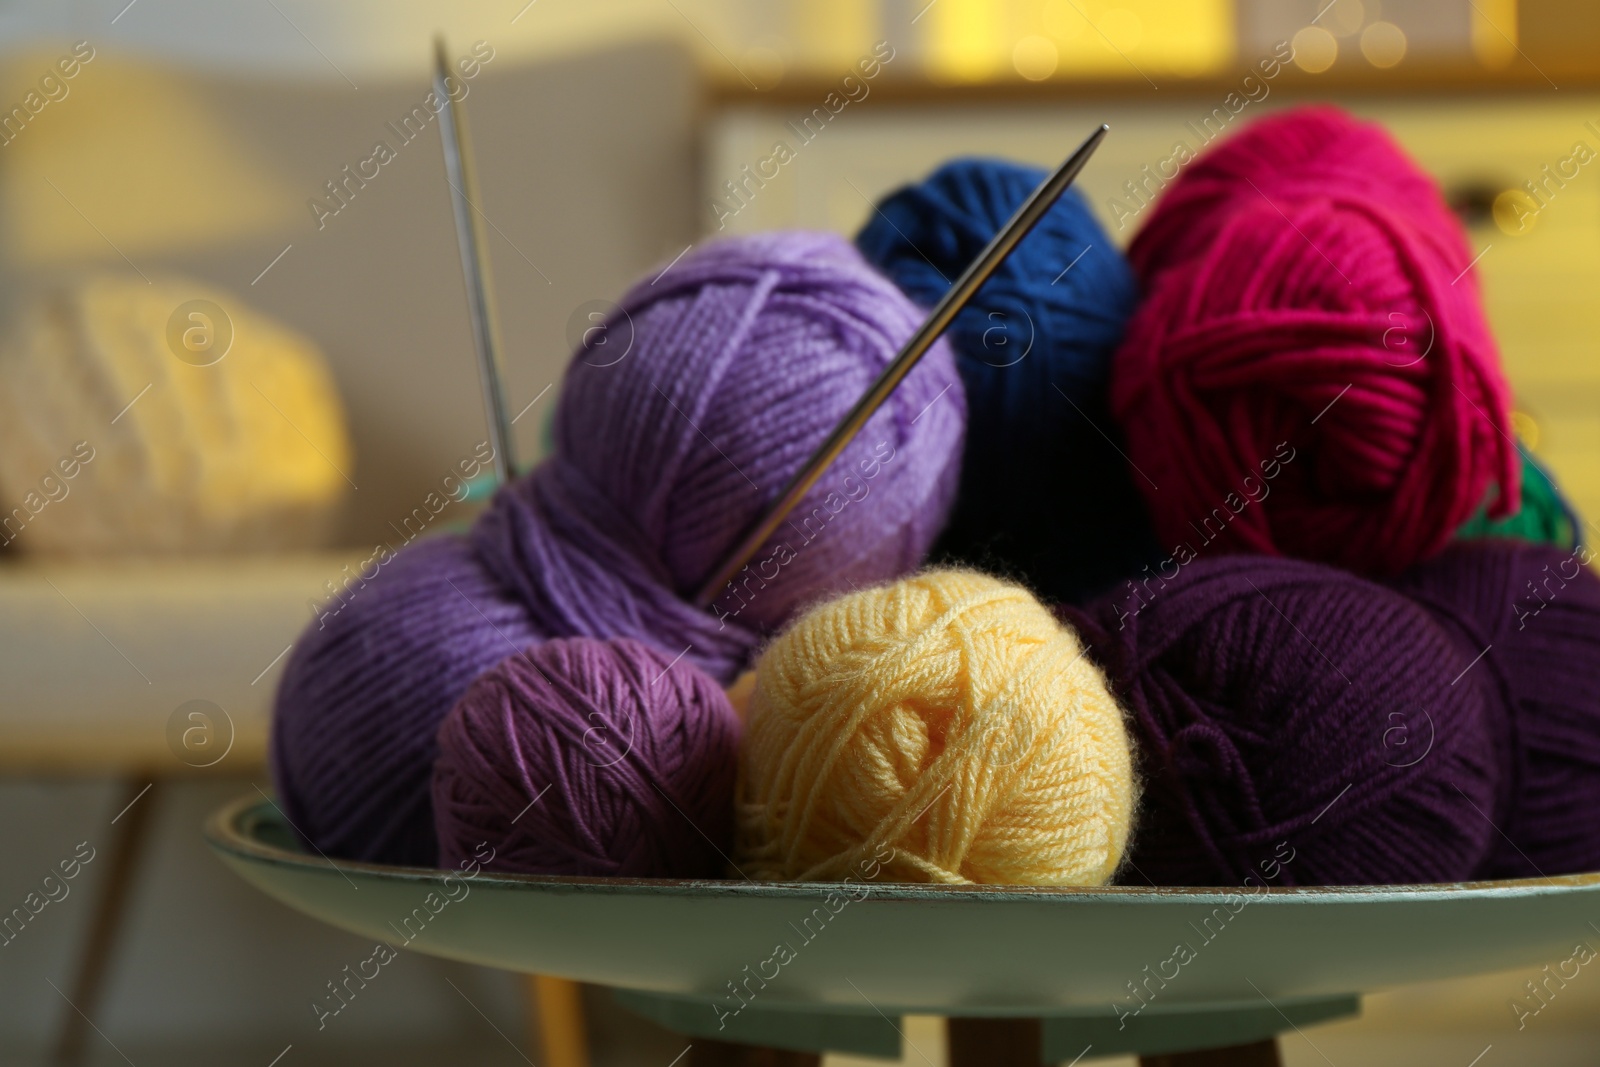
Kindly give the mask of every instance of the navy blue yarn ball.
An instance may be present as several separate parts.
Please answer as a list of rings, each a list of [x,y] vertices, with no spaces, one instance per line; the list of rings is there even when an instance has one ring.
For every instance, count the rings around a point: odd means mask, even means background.
[[[1006,574],[1028,584],[1048,600],[1082,602],[1163,558],[1108,407],[1109,364],[1139,297],[1135,275],[1076,190],[1067,191],[948,328],[967,395],[969,419],[959,496],[949,525],[935,549],[936,557]],[[863,253],[917,303],[930,308],[1047,175],[1037,168],[1000,160],[975,158],[948,162],[923,181],[898,190],[879,203],[855,241]]]

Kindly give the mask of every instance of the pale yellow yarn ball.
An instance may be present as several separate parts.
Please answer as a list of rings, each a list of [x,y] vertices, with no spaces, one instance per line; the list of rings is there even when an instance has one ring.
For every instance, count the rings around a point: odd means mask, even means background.
[[[72,555],[183,553],[305,547],[326,543],[354,470],[343,404],[322,354],[311,341],[231,296],[181,278],[102,274],[57,288],[22,304],[0,348],[0,543],[20,551]]]
[[[762,654],[740,763],[738,867],[751,878],[829,880],[873,876],[879,881],[1045,885],[1097,885],[1110,879],[1125,852],[1136,792],[1124,715],[1076,637],[1025,589],[975,572],[938,569],[822,604],[800,618]]]

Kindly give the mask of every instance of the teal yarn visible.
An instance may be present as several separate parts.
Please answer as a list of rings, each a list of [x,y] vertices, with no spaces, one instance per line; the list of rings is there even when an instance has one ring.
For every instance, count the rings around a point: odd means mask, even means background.
[[[499,485],[496,475],[490,470],[467,482],[467,490],[464,501],[474,503],[484,503],[492,498]],[[545,414],[541,420],[539,436],[540,445],[539,456],[547,456],[555,452],[553,428],[557,407],[555,398],[545,406]],[[526,462],[513,472],[513,476],[525,474],[532,466]]]
[[[1108,403],[1109,363],[1139,296],[1134,274],[1078,192],[1069,189],[953,321],[947,333],[967,395],[969,418],[959,493],[952,519],[935,548],[936,557],[1008,575],[1030,586],[1047,600],[1080,602],[1163,558],[1142,498],[1136,489]],[[925,180],[894,192],[879,204],[855,241],[865,256],[922,307],[931,307],[1046,176],[1039,168],[993,159],[949,161]]]
[[[494,471],[489,470],[466,482],[466,492],[464,500],[468,502],[479,503],[487,502],[492,497],[500,485]]]
[[[1522,493],[1520,510],[1503,519],[1489,519],[1487,502],[1455,533],[1455,540],[1512,539],[1551,545],[1572,551],[1582,544],[1582,521],[1561,492],[1552,475],[1534,459],[1525,447],[1519,446],[1522,459]]]

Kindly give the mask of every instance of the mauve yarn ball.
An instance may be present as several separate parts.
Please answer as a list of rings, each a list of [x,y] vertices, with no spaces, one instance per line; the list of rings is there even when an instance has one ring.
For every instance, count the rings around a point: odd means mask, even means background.
[[[1449,258],[1400,212],[1361,198],[1303,199],[1274,205],[1256,197],[1230,210],[1202,251],[1157,273],[1112,364],[1111,402],[1160,538],[1171,550],[1195,553],[1207,547],[1329,562],[1369,575],[1392,575],[1442,550],[1457,529],[1490,497],[1492,519],[1519,508],[1520,466],[1510,432],[1510,394],[1473,284],[1451,284],[1470,266],[1464,252]]]
[[[1295,858],[1281,865],[1277,885],[1320,885],[1446,882],[1468,878],[1479,868],[1497,836],[1490,822],[1501,783],[1494,718],[1477,686],[1451,684],[1471,661],[1425,609],[1395,592],[1337,569],[1300,561],[1235,556],[1199,560],[1130,594],[1099,600],[1085,609],[1063,608],[1063,618],[1076,626],[1130,717],[1144,793],[1123,882],[1164,885],[1238,885],[1286,846]],[[1392,730],[1420,724],[1424,707],[1437,729],[1430,756],[1414,763]]]
[[[1381,125],[1356,119],[1337,107],[1318,104],[1284,110],[1250,122],[1191,161],[1184,162],[1174,180],[1160,190],[1156,204],[1128,248],[1128,258],[1141,278],[1148,281],[1162,269],[1190,258],[1208,247],[1231,208],[1244,203],[1268,203],[1282,207],[1304,199],[1332,199],[1353,203],[1376,204],[1411,220],[1425,239],[1439,244],[1443,256],[1465,262],[1472,257],[1464,230],[1451,211],[1437,182],[1420,167]]]
[[[555,418],[555,452],[528,475],[503,488],[468,536],[405,548],[353,593],[337,615],[314,622],[296,644],[277,695],[272,748],[280,804],[308,841],[331,856],[428,866],[437,858],[428,783],[439,724],[475,675],[528,645],[556,637],[632,638],[731,682],[765,635],[805,603],[847,586],[888,580],[917,566],[943,524],[956,490],[964,426],[964,395],[947,345],[935,345],[709,611],[685,599],[850,408],[921,322],[921,313],[839,236],[789,231],[710,243],[637,284],[569,366]]]
[[[1505,735],[1499,746],[1508,764],[1504,804],[1492,812],[1501,831],[1478,875],[1486,878],[1530,877],[1600,870],[1600,619],[1600,580],[1590,568],[1591,551],[1509,541],[1485,541],[1459,545],[1402,576],[1395,586],[1429,609],[1458,643],[1459,656],[1473,664],[1461,683],[1478,683],[1506,713]],[[1414,732],[1418,747],[1429,737],[1421,723]],[[1445,727],[1433,724],[1441,742]]]
[[[517,873],[601,876],[694,878],[718,876],[732,844],[733,800],[741,724],[719,685],[698,668],[630,639],[602,640],[581,637],[552,640],[508,657],[475,679],[441,724],[432,787],[440,866],[453,867],[486,841],[496,849],[490,869]]]
[[[951,323],[948,333],[967,395],[968,427],[961,487],[951,519],[934,552],[943,558],[1013,576],[1051,600],[1079,602],[1156,560],[1160,554],[1146,506],[1121,453],[1120,434],[1108,411],[1110,361],[1139,297],[1133,273],[1078,191],[1068,189]],[[855,240],[865,255],[920,305],[931,308],[1047,175],[1039,168],[997,159],[970,158],[947,162],[923,181],[903,187],[881,201]]]

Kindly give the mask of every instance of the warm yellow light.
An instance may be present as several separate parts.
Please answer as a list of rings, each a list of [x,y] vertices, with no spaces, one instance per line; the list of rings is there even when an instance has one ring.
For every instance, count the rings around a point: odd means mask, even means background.
[[[1526,412],[1518,410],[1512,410],[1510,418],[1514,432],[1529,451],[1536,451],[1540,442],[1541,432],[1540,426],[1533,416]]]
[[[1492,213],[1496,226],[1509,236],[1520,236],[1530,231],[1536,222],[1540,207],[1525,190],[1512,188],[1502,191],[1493,202]]]
[[[1125,7],[1117,7],[1106,12],[1097,23],[1098,35],[1103,45],[1118,53],[1131,53],[1138,49],[1144,38],[1144,23],[1136,13]]]
[[[1001,69],[1005,54],[1000,29],[1004,9],[985,0],[937,0],[923,10],[921,20],[929,26],[929,74],[937,80],[955,82],[983,81]]]
[[[1045,32],[1059,42],[1073,41],[1082,36],[1087,32],[1092,33],[1088,20],[1082,9],[1072,0],[1046,0],[1042,13],[1042,27]]]
[[[1333,0],[1316,20],[1318,25],[1339,36],[1347,36],[1359,31],[1367,15],[1362,0]]]
[[[1296,65],[1309,73],[1320,73],[1330,68],[1338,57],[1338,43],[1332,33],[1318,26],[1307,26],[1297,32],[1291,41]]]
[[[1043,36],[1031,35],[1020,39],[1013,48],[1012,63],[1019,75],[1030,81],[1041,81],[1047,79],[1057,70],[1059,54],[1055,44]]]
[[[1475,0],[1470,7],[1471,39],[1473,52],[1484,66],[1492,68],[1504,67],[1517,53],[1518,22],[1517,0]]]
[[[304,199],[316,190],[289,179],[283,166],[238,129],[193,82],[155,66],[100,54],[70,84],[71,94],[3,147],[5,167],[0,169],[0,221],[8,238],[0,256],[21,266],[101,261],[125,267],[124,254],[135,261],[273,234],[309,219]],[[54,56],[48,53],[15,59],[0,81],[46,69]],[[10,103],[22,95],[13,89],[0,98]]]
[[[874,42],[881,38],[880,5],[851,0],[807,0],[791,5],[790,17],[799,54],[820,70],[847,69],[862,56],[871,52]]]
[[[1024,16],[1014,30],[1021,35],[1042,35],[1057,48],[1056,77],[1121,77],[1159,81],[1162,75],[1193,76],[1224,71],[1235,58],[1234,0],[1043,0],[1033,17],[1026,17],[1032,4],[1020,3]]]
[[[1407,48],[1407,39],[1401,28],[1391,22],[1379,21],[1371,24],[1363,31],[1360,40],[1360,47],[1363,54],[1372,65],[1379,68],[1390,68],[1396,65],[1404,58]]]

